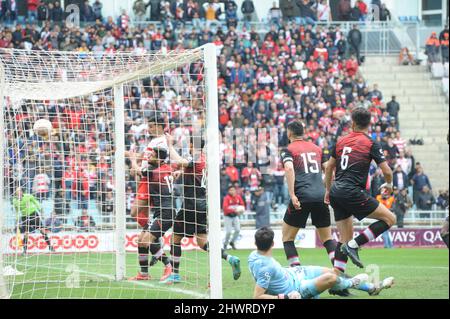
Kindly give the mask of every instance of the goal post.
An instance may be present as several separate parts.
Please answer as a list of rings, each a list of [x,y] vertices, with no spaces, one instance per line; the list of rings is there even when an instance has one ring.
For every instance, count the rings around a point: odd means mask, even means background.
[[[126,207],[125,186],[125,129],[124,115],[125,111],[124,106],[124,91],[123,84],[118,84],[113,87],[114,95],[114,104],[115,108],[114,113],[115,143],[115,198],[115,227],[116,267],[116,280],[125,280],[126,257],[125,244],[126,222]]]
[[[219,142],[218,103],[217,74],[217,65],[216,48],[214,44],[206,44],[204,52],[204,56],[206,73],[207,107],[207,159],[208,179],[207,183],[209,220],[209,234],[208,234],[210,250],[210,271],[211,299],[222,299],[222,277],[221,254],[221,218],[220,214],[221,210],[220,197],[220,155]]]
[[[0,298],[222,298],[220,167],[216,46],[211,43],[196,49],[165,52],[137,52],[97,53],[0,49],[0,201]],[[192,132],[198,125],[206,143],[206,182],[201,187],[206,187],[207,221],[209,253],[203,252],[192,238],[183,238],[180,272],[183,280],[181,285],[163,285],[153,279],[146,282],[133,282],[126,280],[139,270],[137,244],[140,230],[130,214],[130,209],[138,194],[139,179],[132,172],[127,154],[143,154],[152,138],[148,121],[156,113],[163,114],[167,128],[184,141],[177,149],[183,156],[190,156],[189,136],[182,136],[186,130]],[[32,195],[39,203],[40,226],[28,233],[28,212],[15,210],[13,202],[24,195]],[[54,133],[47,138],[37,137],[32,128],[37,119],[46,119],[52,122]],[[170,239],[173,230],[169,230],[159,241],[170,259]],[[182,208],[183,193],[172,193],[176,213]],[[164,270],[160,262],[151,268],[153,278],[160,275],[153,272]],[[184,176],[178,180],[178,190],[183,190]],[[111,212],[106,207],[110,201],[113,208]]]
[[[2,238],[3,230],[3,224],[5,207],[4,206],[4,163],[5,159],[4,152],[4,147],[5,143],[4,136],[4,75],[4,67],[0,62],[0,299],[4,299],[9,297],[9,293],[7,285],[4,277],[3,256],[3,242]]]

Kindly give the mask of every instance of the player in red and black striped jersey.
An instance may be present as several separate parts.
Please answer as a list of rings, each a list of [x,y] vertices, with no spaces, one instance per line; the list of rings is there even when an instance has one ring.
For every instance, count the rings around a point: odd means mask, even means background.
[[[336,241],[332,239],[330,213],[328,207],[323,201],[325,190],[322,178],[322,166],[325,167],[326,159],[323,157],[321,148],[314,144],[303,139],[304,131],[304,125],[299,121],[291,121],[287,127],[287,135],[290,142],[287,148],[281,151],[281,158],[283,162],[286,173],[289,194],[291,199],[284,217],[282,227],[282,238],[286,256],[291,267],[299,266],[300,263],[297,250],[295,246],[294,241],[300,228],[305,228],[308,217],[311,215],[312,223],[315,227],[333,265],[336,245]]]
[[[169,148],[171,161],[177,164],[179,168],[183,170],[182,175],[183,193],[183,204],[175,219],[171,249],[173,273],[165,282],[167,284],[179,283],[181,279],[179,275],[179,268],[182,254],[181,245],[181,240],[185,237],[191,237],[196,236],[198,246],[205,251],[208,251],[207,226],[207,209],[206,186],[206,158],[203,152],[204,142],[200,137],[191,136],[190,143],[190,152],[192,157],[188,159],[181,157],[177,152],[173,146],[173,141],[171,136],[167,134],[167,144]],[[232,267],[233,271],[233,276],[236,281],[241,275],[240,265],[240,260],[236,257],[229,255],[222,249],[222,258],[228,261]]]
[[[165,254],[161,246],[160,241],[162,237],[173,225],[175,214],[173,202],[173,169],[169,164],[165,163],[168,155],[167,149],[163,148],[154,148],[148,162],[148,166],[142,170],[142,174],[148,179],[148,187],[152,202],[151,210],[153,214],[153,217],[147,228],[144,229],[139,238],[138,247],[139,261],[141,269],[137,276],[130,280],[144,280],[149,279],[148,274],[148,267],[153,265],[156,261],[160,260],[164,263],[165,267],[164,273],[160,280],[162,281],[169,277],[172,272],[172,267],[169,259]],[[153,256],[152,263],[148,264],[148,254],[149,250]]]
[[[371,119],[371,115],[369,111],[363,108],[355,108],[352,113],[352,126],[353,132],[337,141],[327,165],[325,180],[326,191],[324,199],[325,203],[330,203],[334,210],[335,219],[340,236],[340,240],[335,253],[335,267],[341,271],[345,271],[348,256],[357,267],[364,267],[358,256],[358,248],[386,231],[396,223],[396,216],[382,204],[370,196],[366,188],[368,175],[371,162],[375,161],[382,171],[386,182],[379,188],[384,192],[392,193],[392,172],[385,159],[381,146],[367,135]],[[353,239],[353,216],[360,220],[367,218],[376,219],[377,221],[364,230],[359,236]],[[332,185],[332,178],[335,170],[335,179]]]

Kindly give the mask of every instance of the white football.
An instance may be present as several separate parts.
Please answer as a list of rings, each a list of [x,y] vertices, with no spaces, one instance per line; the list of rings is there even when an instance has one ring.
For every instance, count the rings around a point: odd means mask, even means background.
[[[36,121],[33,126],[33,130],[35,134],[42,137],[46,137],[50,136],[53,128],[51,123],[49,120],[45,119],[40,119]]]

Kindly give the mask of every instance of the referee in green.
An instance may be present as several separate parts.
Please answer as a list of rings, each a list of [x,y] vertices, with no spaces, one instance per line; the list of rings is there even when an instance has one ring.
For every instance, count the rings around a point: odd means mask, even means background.
[[[16,190],[16,195],[13,200],[13,204],[16,211],[20,213],[21,217],[19,226],[21,232],[24,236],[23,243],[23,251],[25,255],[27,252],[27,245],[29,233],[37,231],[38,229],[43,236],[49,248],[49,251],[54,251],[47,234],[48,230],[44,227],[41,221],[39,213],[41,209],[41,206],[37,199],[31,194],[23,193],[22,189],[19,186]]]

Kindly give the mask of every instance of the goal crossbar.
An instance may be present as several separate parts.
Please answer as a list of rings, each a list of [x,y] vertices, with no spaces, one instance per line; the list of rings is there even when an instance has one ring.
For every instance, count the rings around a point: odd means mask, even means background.
[[[192,63],[203,58],[204,46],[196,49],[179,52],[171,51],[166,54],[161,53],[136,55],[132,53],[120,53],[114,56],[115,60],[125,60],[126,68],[120,68],[102,61],[108,61],[107,57],[99,61],[95,57],[93,53],[80,53],[52,51],[52,55],[44,51],[30,51],[15,49],[0,49],[0,64],[3,64],[5,70],[4,95],[15,99],[44,100],[54,100],[70,98],[86,95],[155,74],[161,74],[178,66]],[[20,59],[12,63],[8,63],[11,56],[27,56],[38,62],[46,58],[52,62],[55,71],[67,71],[64,67],[64,63],[73,70],[78,70],[72,74],[85,75],[77,79],[74,75],[62,76],[58,82],[54,80],[55,74],[42,74],[39,69],[41,65],[31,65],[32,71],[25,74],[24,69],[29,67],[29,63],[21,63]],[[68,64],[67,54],[71,55],[77,62]],[[59,62],[63,62],[61,67],[54,64]],[[46,53],[44,57],[42,52]]]

